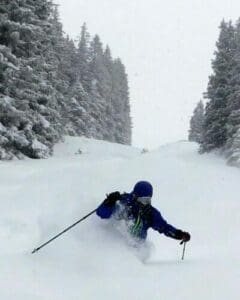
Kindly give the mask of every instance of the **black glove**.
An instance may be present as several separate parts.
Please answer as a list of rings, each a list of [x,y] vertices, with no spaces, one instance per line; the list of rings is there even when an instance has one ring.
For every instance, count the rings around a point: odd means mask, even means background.
[[[184,232],[181,230],[177,230],[175,235],[175,239],[181,240],[180,244],[182,244],[189,241],[191,238],[190,234],[188,232]]]
[[[113,192],[107,195],[107,197],[104,201],[103,204],[108,206],[112,206],[116,204],[116,203],[121,197],[121,195],[119,191],[115,191],[117,192]]]
[[[190,234],[187,232],[183,232],[182,235],[182,241],[179,243],[182,244],[189,241],[191,238]]]

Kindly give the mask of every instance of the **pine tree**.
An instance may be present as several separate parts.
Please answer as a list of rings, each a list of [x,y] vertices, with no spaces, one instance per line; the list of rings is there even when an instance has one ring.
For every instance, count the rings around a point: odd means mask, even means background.
[[[4,72],[5,88],[1,90],[2,103],[6,102],[6,96],[9,96],[8,109],[5,105],[5,111],[0,120],[6,130],[3,134],[9,145],[8,151],[9,155],[16,155],[23,154],[33,158],[44,157],[51,153],[53,144],[59,139],[61,134],[60,117],[57,111],[57,105],[56,92],[51,81],[51,77],[54,72],[54,65],[48,62],[47,58],[51,49],[52,37],[51,24],[49,21],[52,11],[52,3],[46,0],[40,2],[25,0],[4,1],[1,18],[0,29],[0,34],[1,48],[6,49],[8,54],[12,57],[16,57],[18,65],[18,70],[8,72],[9,66]],[[7,148],[5,144],[1,148]],[[14,113],[15,117],[11,117]],[[0,110],[3,111],[3,106]]]
[[[201,151],[206,152],[223,147],[227,140],[227,120],[229,115],[228,98],[231,93],[231,90],[229,82],[231,77],[232,70],[234,65],[233,58],[235,51],[235,40],[234,38],[235,32],[231,22],[227,23],[223,20],[220,26],[220,35],[217,44],[217,50],[215,53],[215,58],[212,63],[213,75],[210,76],[206,96],[209,100],[206,106],[205,118],[203,126],[203,137],[201,143]]]
[[[229,114],[227,122],[227,142],[225,146],[225,151],[229,162],[233,163],[240,158],[240,150],[239,152],[240,144],[239,145],[240,137],[240,106],[240,18],[236,25],[235,32],[236,30],[235,37],[236,50],[233,57],[233,61],[234,65],[232,70],[230,83],[231,93],[228,98],[228,104]]]
[[[124,144],[131,144],[131,119],[130,115],[129,94],[128,81],[126,72],[125,68],[120,59],[116,59],[114,62],[113,67],[113,100],[114,114],[113,112],[114,119],[115,129],[114,133],[116,142]]]
[[[98,35],[95,35],[91,43],[90,51],[91,55],[90,66],[89,64],[90,70],[90,80],[91,84],[90,95],[92,103],[90,115],[95,119],[95,137],[99,139],[106,139],[109,128],[106,128],[106,102],[104,90],[104,79],[105,69],[103,55],[103,49],[102,44]]]
[[[113,142],[117,142],[115,138],[115,127],[114,116],[115,112],[114,105],[114,93],[113,72],[114,72],[113,63],[114,63],[112,58],[111,51],[108,45],[107,45],[103,54],[103,63],[104,67],[103,70],[104,74],[104,79],[102,82],[103,91],[103,95],[105,99],[106,110],[105,123],[106,128],[105,130],[105,134],[104,138],[105,138],[109,141]]]
[[[202,101],[199,101],[196,107],[193,112],[193,116],[191,117],[190,124],[189,136],[188,137],[189,141],[193,141],[199,143],[201,143],[202,139],[202,135],[204,118],[204,106]]]
[[[89,64],[90,60],[90,36],[87,30],[86,22],[82,25],[80,37],[77,50],[77,57],[78,75],[78,79],[81,83],[86,92],[89,92],[91,87],[90,76]]]

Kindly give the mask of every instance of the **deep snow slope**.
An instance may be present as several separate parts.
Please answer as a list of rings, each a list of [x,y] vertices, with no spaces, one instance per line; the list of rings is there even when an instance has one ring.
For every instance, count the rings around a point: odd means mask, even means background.
[[[144,299],[179,300],[235,300],[239,299],[240,267],[239,253],[240,239],[239,231],[240,225],[239,213],[240,209],[239,192],[240,170],[226,166],[224,161],[213,155],[198,155],[196,144],[181,142],[167,145],[147,154],[141,154],[139,149],[81,138],[66,138],[65,142],[56,146],[54,157],[47,160],[31,160],[7,162],[0,162],[0,267],[0,299],[9,300],[73,300]],[[177,241],[168,238],[155,232],[149,232],[147,247],[149,258],[144,264],[111,222],[100,220],[97,216],[93,215],[64,235],[35,254],[31,254],[32,250],[95,208],[104,198],[105,194],[114,190],[130,191],[135,182],[142,179],[149,180],[154,184],[153,205],[159,208],[168,222],[183,230],[188,230],[192,235],[192,240],[186,246],[185,260],[181,261],[182,248]]]

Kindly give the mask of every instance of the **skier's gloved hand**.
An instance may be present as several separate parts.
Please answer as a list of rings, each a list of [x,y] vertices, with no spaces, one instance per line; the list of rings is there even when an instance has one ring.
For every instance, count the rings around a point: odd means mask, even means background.
[[[191,238],[190,234],[187,232],[182,232],[182,239],[180,243],[181,244],[182,244],[189,241]]]
[[[187,232],[185,232],[181,230],[177,230],[175,234],[175,238],[182,241],[179,243],[182,244],[189,241],[191,238],[190,234]]]
[[[107,197],[104,201],[103,204],[108,206],[112,206],[116,204],[116,203],[121,197],[121,195],[119,191],[115,191],[117,192],[113,192],[107,195]]]

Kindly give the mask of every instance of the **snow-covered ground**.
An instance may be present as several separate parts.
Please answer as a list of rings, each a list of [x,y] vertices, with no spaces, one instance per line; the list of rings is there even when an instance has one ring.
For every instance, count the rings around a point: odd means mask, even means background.
[[[109,143],[79,138],[66,138],[66,142],[56,146],[54,157],[47,160],[31,160],[7,162],[0,162],[0,299],[7,300],[71,300],[144,299],[179,300],[235,300],[239,299],[240,269],[239,247],[240,243],[239,192],[240,170],[226,166],[224,161],[213,155],[198,155],[196,144],[181,142],[164,146],[155,151],[144,154],[138,149]],[[95,214],[67,233],[35,254],[31,254],[32,250],[95,208],[104,198],[106,193],[116,190],[130,191],[135,182],[142,179],[151,181],[154,187],[153,205],[160,209],[163,215],[171,224],[192,234],[192,240],[186,246],[185,260],[181,262],[182,248],[178,242],[152,231],[148,235],[150,254],[149,258],[144,265],[116,229],[111,222],[100,220]]]

